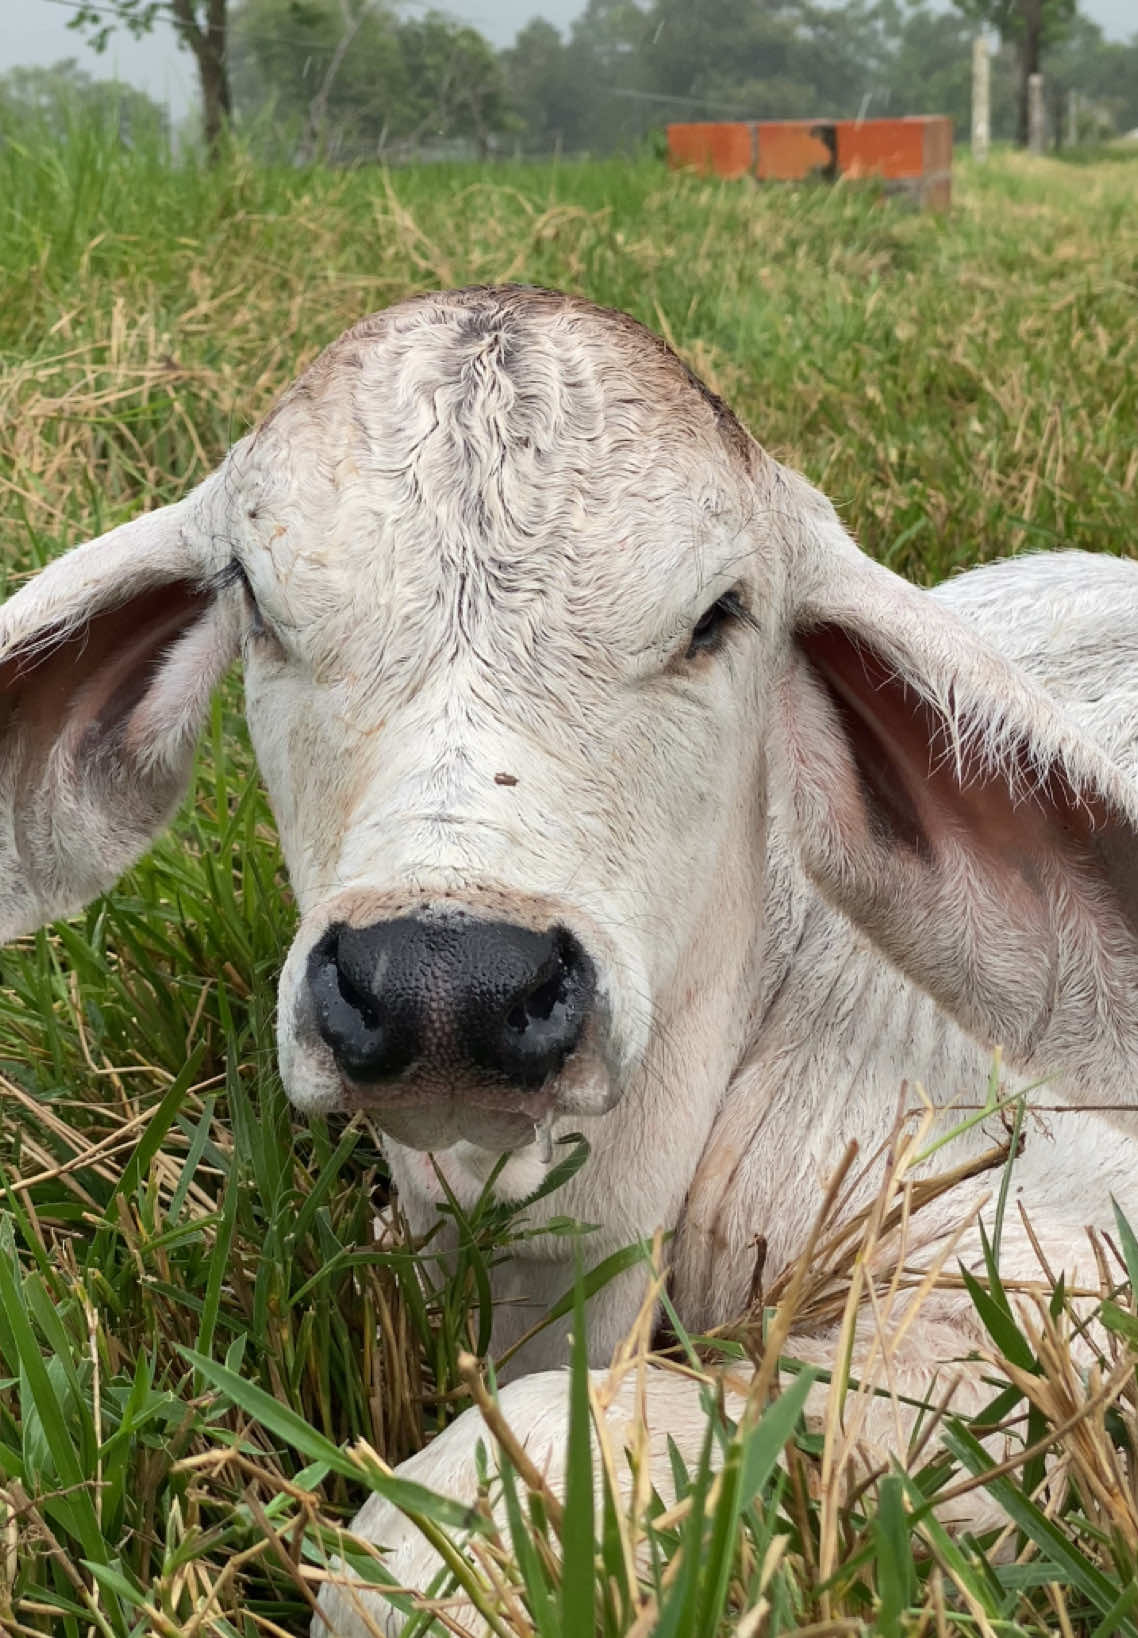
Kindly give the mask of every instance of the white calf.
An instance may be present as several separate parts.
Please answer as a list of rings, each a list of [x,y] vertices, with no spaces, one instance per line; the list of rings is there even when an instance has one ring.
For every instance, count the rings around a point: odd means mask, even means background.
[[[990,1046],[1069,1111],[1029,1125],[1016,1181],[1052,1264],[1075,1271],[1085,1221],[1105,1222],[1109,1194],[1133,1191],[1138,929],[1135,642],[1138,570],[1114,560],[1059,556],[978,572],[929,596],[861,555],[824,499],[769,457],[660,342],[627,318],[554,293],[511,288],[423,296],[365,321],[334,343],[193,495],[67,554],[10,601],[0,616],[0,935],[13,936],[90,899],[139,854],[179,800],[211,687],[243,650],[249,722],[303,918],[280,983],[280,1066],[301,1109],[369,1108],[391,1137],[390,1163],[412,1226],[426,1229],[440,1199],[430,1149],[461,1200],[471,1200],[504,1150],[500,1189],[520,1197],[542,1176],[557,1131],[581,1126],[593,1144],[589,1164],[545,1208],[599,1225],[588,1246],[596,1258],[659,1226],[673,1229],[673,1300],[689,1327],[725,1320],[746,1301],[757,1235],[774,1269],[801,1245],[820,1179],[851,1137],[870,1153],[889,1131],[904,1078],[944,1103],[983,1084]],[[563,1240],[534,1238],[499,1275],[495,1351],[514,1339],[570,1280]],[[607,1286],[590,1315],[593,1354],[605,1358],[636,1307],[633,1277]],[[922,1253],[931,1257],[979,1195],[974,1182],[921,1215]],[[1010,1222],[1003,1249],[1010,1274],[1038,1271],[1029,1237]],[[520,1357],[528,1369],[561,1362],[564,1336],[549,1330]],[[966,1317],[943,1309],[931,1319],[941,1357],[945,1327],[967,1347]],[[909,1359],[922,1372],[932,1344],[915,1329]]]

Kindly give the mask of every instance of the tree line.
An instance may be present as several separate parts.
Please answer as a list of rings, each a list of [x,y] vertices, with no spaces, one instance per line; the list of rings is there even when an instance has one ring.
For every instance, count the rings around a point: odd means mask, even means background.
[[[872,115],[935,112],[951,115],[959,138],[969,135],[971,40],[979,25],[994,31],[1001,43],[993,64],[992,132],[995,139],[1025,140],[1026,75],[1044,67],[1057,140],[1066,132],[1059,108],[1067,90],[1078,90],[1085,135],[1101,136],[1138,126],[1138,34],[1128,43],[1109,42],[1073,0],[959,0],[947,11],[905,0],[591,0],[566,33],[535,18],[506,50],[496,51],[478,30],[438,11],[405,15],[385,0],[101,0],[97,9],[78,10],[76,23],[99,46],[118,24],[141,34],[165,18],[198,64],[206,144],[216,147],[230,121],[267,158],[341,163],[435,153],[610,153],[652,143],[670,120]],[[106,87],[67,63],[53,70],[19,69],[0,77],[0,122],[32,109],[57,121],[67,106],[106,106]],[[120,114],[135,132],[162,117],[140,92],[129,92]]]

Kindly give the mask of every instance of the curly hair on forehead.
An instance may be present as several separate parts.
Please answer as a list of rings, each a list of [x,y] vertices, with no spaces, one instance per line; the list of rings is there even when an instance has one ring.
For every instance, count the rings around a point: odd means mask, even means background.
[[[364,368],[362,344],[411,333],[424,324],[454,324],[458,318],[468,339],[501,335],[503,341],[515,341],[523,346],[530,338],[527,321],[538,320],[546,337],[551,317],[562,321],[572,330],[582,325],[600,325],[641,362],[662,372],[644,387],[661,396],[676,387],[691,389],[711,412],[713,424],[731,457],[750,473],[758,448],[728,405],[711,390],[662,336],[627,313],[594,303],[583,297],[527,284],[469,286],[452,291],[422,293],[359,320],[319,355],[260,425],[267,426],[287,401],[320,397],[327,382],[341,371]],[[504,350],[500,361],[509,369],[511,352]]]

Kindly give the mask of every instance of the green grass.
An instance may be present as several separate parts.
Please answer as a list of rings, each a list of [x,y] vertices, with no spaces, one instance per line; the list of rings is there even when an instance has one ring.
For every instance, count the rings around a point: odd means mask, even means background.
[[[630,311],[664,333],[772,449],[825,486],[870,551],[917,579],[1032,545],[1130,550],[1138,514],[1138,164],[1062,165],[1001,155],[982,173],[962,165],[952,214],[918,217],[855,188],[762,191],[672,176],[649,162],[349,173],[261,171],[237,155],[213,175],[79,134],[63,149],[34,139],[0,149],[0,516],[8,587],[64,547],[199,479],[318,347],[363,313],[424,287],[517,278],[568,287]],[[345,1445],[359,1438],[394,1463],[467,1403],[469,1351],[484,1333],[486,1273],[520,1225],[487,1198],[466,1226],[458,1267],[444,1272],[427,1247],[375,1243],[372,1218],[388,1197],[375,1133],[292,1118],[273,1064],[274,983],[294,913],[242,727],[236,680],[218,702],[190,801],[172,832],[111,896],[77,921],[3,952],[0,1000],[0,1631],[17,1635],[302,1633],[309,1619],[299,1550],[387,1479]],[[1066,1376],[1061,1332],[1023,1336],[997,1281],[984,1311],[1001,1352],[1028,1361],[1027,1385],[992,1392],[1031,1442],[1082,1404],[1084,1430],[1054,1522],[1032,1501],[1039,1463],[997,1480],[1019,1562],[944,1537],[921,1497],[984,1463],[968,1426],[950,1429],[948,1451],[840,1503],[821,1489],[820,1435],[798,1430],[788,1471],[773,1462],[798,1414],[791,1389],[736,1430],[710,1405],[706,1460],[677,1477],[681,1506],[645,1528],[651,1547],[642,1576],[630,1573],[613,1497],[589,1524],[579,1475],[564,1540],[570,1575],[541,1546],[552,1525],[515,1474],[506,1535],[491,1547],[547,1638],[633,1629],[697,1638],[739,1632],[1101,1633],[1134,1630],[1138,1520],[1133,1369],[1100,1404],[1092,1381]],[[1138,1348],[1132,1288],[1117,1268],[1097,1336],[1107,1373]],[[837,1566],[824,1584],[816,1573],[823,1531],[837,1532]],[[441,1530],[455,1522],[444,1506],[411,1496]],[[596,1554],[604,1570],[595,1601],[580,1602]],[[1112,1510],[1095,1500],[1103,1473],[1119,1492]],[[1138,1247],[1119,1239],[1133,1277]]]

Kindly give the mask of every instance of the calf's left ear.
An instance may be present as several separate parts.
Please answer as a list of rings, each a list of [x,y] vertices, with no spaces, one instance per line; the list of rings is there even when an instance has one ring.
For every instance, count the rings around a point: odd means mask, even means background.
[[[802,592],[794,613],[789,664],[781,684],[780,714],[797,834],[804,866],[822,892],[972,1035],[1005,1051],[1012,1062],[1042,1073],[1074,1076],[1108,1101],[1129,1087],[1138,1058],[1138,793],[1109,757],[1049,697],[942,604],[863,556],[825,505],[800,564]]]
[[[0,609],[0,940],[9,939],[79,908],[109,886],[141,854],[171,815],[188,783],[195,741],[207,714],[211,692],[235,655],[241,638],[239,600],[222,590],[188,531],[196,496],[145,515],[68,553],[45,569]]]

